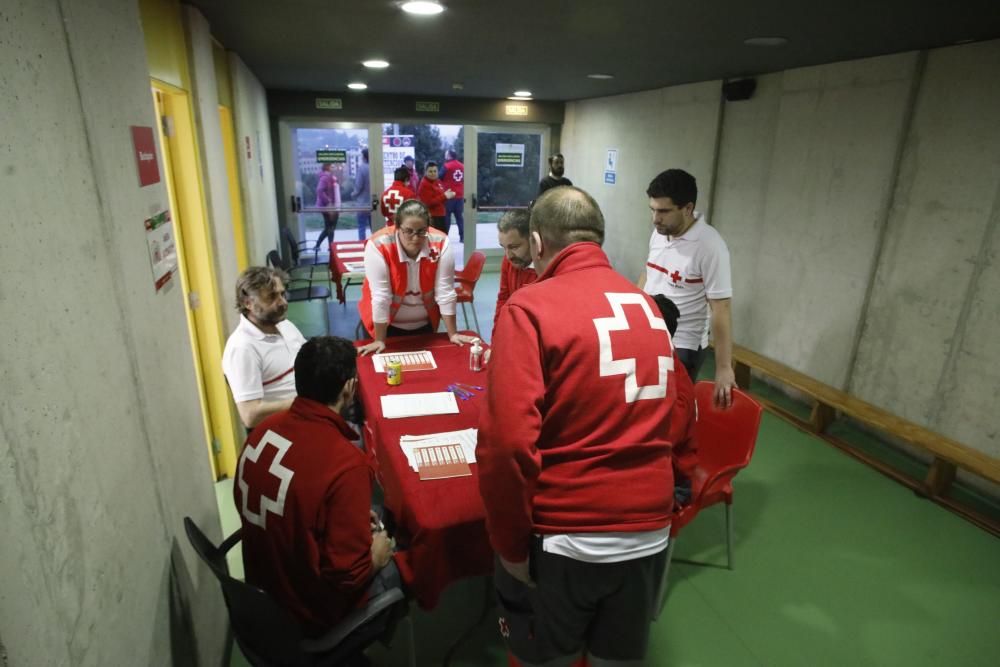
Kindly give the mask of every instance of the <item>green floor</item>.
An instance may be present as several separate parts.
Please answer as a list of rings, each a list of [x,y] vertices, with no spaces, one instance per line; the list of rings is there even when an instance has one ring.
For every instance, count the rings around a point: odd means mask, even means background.
[[[752,465],[736,477],[736,570],[676,563],[671,567],[669,597],[663,614],[653,628],[648,661],[651,666],[701,667],[754,665],[989,666],[1000,664],[1000,541],[769,413],[765,412]],[[439,665],[450,644],[476,619],[482,604],[484,585],[479,579],[453,585],[433,613],[415,612],[418,665]],[[678,539],[674,557],[724,563],[724,514],[718,506],[701,514]],[[506,665],[505,653],[492,616],[456,652],[452,665]],[[492,322],[492,296],[497,291],[497,274],[486,274],[476,291],[481,296],[480,321],[485,338]],[[306,335],[323,332],[322,307],[295,305],[290,314]],[[331,305],[331,333],[353,337],[357,304],[349,302],[347,308]],[[403,645],[388,650],[376,645],[369,653],[374,665],[406,665]],[[227,532],[238,524],[229,482],[219,486],[220,509]],[[235,647],[231,665],[247,665]]]

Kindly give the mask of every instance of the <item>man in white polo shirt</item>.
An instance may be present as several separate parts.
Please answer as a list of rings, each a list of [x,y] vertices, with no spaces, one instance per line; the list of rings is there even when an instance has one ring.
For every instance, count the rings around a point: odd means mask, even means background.
[[[223,355],[222,366],[243,424],[250,430],[269,415],[289,408],[296,395],[294,363],[299,350],[305,342],[304,337],[293,323],[285,319],[288,307],[285,289],[287,278],[283,272],[269,267],[250,267],[239,276],[236,283],[236,303],[241,315],[239,324],[228,340]]]
[[[727,408],[731,403],[731,389],[736,386],[732,362],[732,333],[731,310],[732,287],[729,251],[722,237],[695,209],[697,190],[695,178],[681,169],[669,169],[655,176],[647,190],[654,228],[649,244],[649,252],[645,272],[638,281],[638,286],[650,295],[663,294],[675,303],[680,313],[677,330],[672,339],[678,356],[694,382],[703,361],[711,330],[714,341],[716,371],[714,400],[717,405]]]

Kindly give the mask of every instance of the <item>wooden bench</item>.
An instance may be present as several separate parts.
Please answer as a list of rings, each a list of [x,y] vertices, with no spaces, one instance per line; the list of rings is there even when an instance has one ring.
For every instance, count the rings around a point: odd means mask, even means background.
[[[995,534],[1000,536],[1000,522],[948,497],[947,492],[959,468],[996,483],[1000,483],[1000,460],[892,414],[887,411],[809,377],[785,365],[738,345],[733,345],[733,362],[737,383],[741,388],[749,389],[752,369],[806,395],[814,402],[809,420],[803,419],[772,401],[757,397],[767,408],[802,429],[816,435],[889,476]],[[893,468],[877,458],[826,432],[838,413],[932,455],[933,460],[924,480],[915,479]]]

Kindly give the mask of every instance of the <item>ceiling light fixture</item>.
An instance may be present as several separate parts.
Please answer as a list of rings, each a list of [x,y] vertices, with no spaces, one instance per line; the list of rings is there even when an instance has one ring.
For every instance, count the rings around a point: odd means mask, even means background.
[[[523,90],[519,91],[516,91],[512,94],[516,97],[531,97],[532,95],[531,91]]]
[[[411,14],[428,16],[438,14],[444,11],[444,7],[439,2],[427,0],[414,0],[401,3],[401,9],[406,12]]]
[[[588,74],[586,78],[601,80],[605,80],[612,79],[615,77],[610,74],[598,73]]]
[[[363,66],[370,69],[383,69],[389,67],[390,63],[388,61],[379,59],[373,59],[361,62]]]
[[[786,45],[789,41],[787,38],[778,36],[771,36],[769,37],[753,37],[745,39],[743,43],[748,46],[759,47],[777,47]]]
[[[348,84],[348,88],[354,90],[364,90],[368,88],[367,84],[362,82],[352,82]]]
[[[533,98],[529,96],[510,96],[506,98],[509,100],[520,101],[532,101]]]

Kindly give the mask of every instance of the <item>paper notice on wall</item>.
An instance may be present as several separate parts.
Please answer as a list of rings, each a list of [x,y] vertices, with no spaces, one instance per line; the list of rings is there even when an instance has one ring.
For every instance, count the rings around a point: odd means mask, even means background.
[[[389,187],[394,180],[393,175],[396,169],[403,166],[403,162],[406,157],[415,158],[415,144],[413,135],[383,135],[383,190]]]
[[[171,217],[169,210],[165,210],[144,221],[146,233],[154,284],[156,291],[160,291],[167,283],[178,267],[178,261],[176,244]]]

